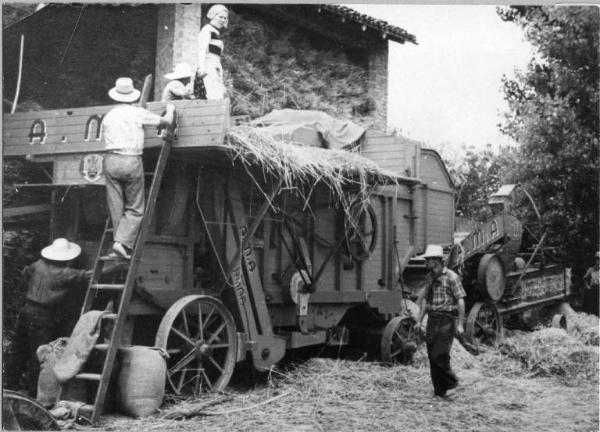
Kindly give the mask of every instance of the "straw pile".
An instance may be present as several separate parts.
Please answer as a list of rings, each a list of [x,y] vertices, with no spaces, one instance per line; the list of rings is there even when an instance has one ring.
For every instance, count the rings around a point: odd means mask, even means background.
[[[344,192],[349,189],[356,192],[361,200],[366,199],[374,185],[396,183],[396,175],[380,168],[376,163],[353,152],[297,145],[290,143],[278,138],[258,127],[243,125],[230,128],[225,136],[225,144],[234,150],[234,160],[241,161],[247,170],[252,167],[260,167],[264,173],[283,179],[283,187],[297,190],[302,194],[306,203],[309,199],[316,184],[323,184],[330,189],[335,200],[346,208],[350,203]]]
[[[580,312],[580,313],[569,314],[567,321],[567,332],[577,338],[586,345],[599,346],[600,344],[599,329],[599,320],[597,316]]]
[[[522,430],[561,431],[597,430],[598,422],[597,387],[585,382],[581,387],[565,387],[555,380],[544,378],[531,379],[484,376],[479,368],[462,369],[459,363],[452,363],[461,380],[461,386],[455,395],[447,399],[433,398],[429,367],[398,366],[387,367],[371,362],[316,358],[286,371],[272,371],[267,380],[253,390],[235,390],[227,395],[209,394],[197,400],[190,400],[168,407],[161,413],[153,417],[136,420],[108,416],[103,418],[102,430],[152,431],[156,430],[187,431],[209,430],[214,432],[253,431],[390,431],[466,431],[489,432]],[[181,420],[171,420],[173,412],[194,410],[206,406],[203,415]],[[505,357],[505,362],[515,362]]]
[[[506,340],[501,347],[501,352],[513,358],[520,360],[531,376],[549,376],[556,375],[560,377],[567,383],[575,384],[582,380],[592,380],[598,383],[598,370],[597,366],[599,357],[597,348],[587,346],[574,336],[568,334],[565,330],[556,328],[545,328],[535,332],[520,334]]]

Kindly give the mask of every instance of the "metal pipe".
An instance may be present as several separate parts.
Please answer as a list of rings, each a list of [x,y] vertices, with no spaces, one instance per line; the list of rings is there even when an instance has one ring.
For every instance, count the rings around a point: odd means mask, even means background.
[[[14,114],[17,104],[19,96],[21,83],[22,71],[23,60],[24,44],[24,36],[23,34],[21,35],[20,50],[19,60],[18,77],[16,91],[15,96],[11,110],[11,114]]]

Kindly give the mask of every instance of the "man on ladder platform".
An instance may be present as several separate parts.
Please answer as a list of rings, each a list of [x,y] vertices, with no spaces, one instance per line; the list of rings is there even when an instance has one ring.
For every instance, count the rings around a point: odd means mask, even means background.
[[[75,394],[81,395],[79,383],[84,382],[88,399],[81,402],[87,403],[80,412],[94,425],[102,413],[120,342],[120,337],[125,328],[130,300],[134,290],[138,267],[150,228],[160,186],[174,138],[175,121],[175,106],[167,103],[165,114],[161,117],[144,109],[152,78],[150,74],[146,79],[139,107],[131,105],[140,98],[140,92],[135,89],[131,78],[118,78],[116,84],[109,92],[110,97],[120,104],[107,113],[102,122],[102,132],[108,153],[104,160],[104,169],[110,218],[106,224],[82,309],[81,316],[93,309],[106,309],[101,322],[105,341],[100,338],[92,350],[101,361],[92,362],[88,360],[74,378],[63,384],[61,398],[79,399]],[[148,203],[144,212],[144,172],[142,162],[144,143],[144,126],[168,127],[164,143],[160,151],[148,196]],[[130,260],[124,282],[116,283],[101,282],[104,262]],[[118,305],[116,313],[112,313],[113,304]],[[112,253],[107,253],[112,241]],[[106,325],[106,321],[112,322],[112,326]]]

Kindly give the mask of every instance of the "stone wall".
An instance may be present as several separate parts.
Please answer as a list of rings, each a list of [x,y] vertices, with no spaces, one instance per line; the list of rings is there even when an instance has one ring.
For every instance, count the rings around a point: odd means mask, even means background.
[[[386,132],[387,126],[388,70],[388,41],[384,39],[381,40],[371,42],[368,51],[368,93],[375,103],[375,118],[373,128]]]

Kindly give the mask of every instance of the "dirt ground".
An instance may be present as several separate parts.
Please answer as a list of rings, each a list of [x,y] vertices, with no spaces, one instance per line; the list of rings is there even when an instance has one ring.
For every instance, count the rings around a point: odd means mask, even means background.
[[[474,358],[455,342],[453,350],[453,366],[462,382],[455,395],[444,399],[434,398],[424,351],[418,351],[413,365],[387,367],[371,361],[328,358],[315,358],[296,364],[285,371],[274,371],[250,389],[234,388],[226,394],[210,395],[194,401],[189,400],[165,406],[160,414],[138,420],[116,415],[105,416],[99,426],[102,430],[135,432],[159,430],[180,431],[357,431],[548,431],[559,432],[599,430],[598,386],[597,369],[593,378],[566,381],[563,376],[532,377],[517,360],[510,359],[495,350]],[[182,420],[168,420],[163,417],[196,409],[206,414]]]

